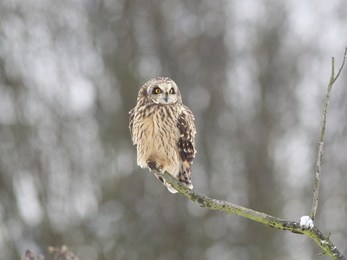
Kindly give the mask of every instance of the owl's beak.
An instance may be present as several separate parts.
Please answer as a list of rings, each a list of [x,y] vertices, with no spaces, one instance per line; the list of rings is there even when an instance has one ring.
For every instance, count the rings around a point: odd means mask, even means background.
[[[164,99],[167,104],[168,101],[168,93],[165,93],[165,98]]]

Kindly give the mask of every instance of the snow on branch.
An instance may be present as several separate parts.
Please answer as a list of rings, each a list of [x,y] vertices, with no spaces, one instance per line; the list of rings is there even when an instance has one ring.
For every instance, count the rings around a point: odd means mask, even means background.
[[[300,219],[300,224],[303,228],[307,229],[315,227],[314,226],[312,219],[308,216],[302,216]]]

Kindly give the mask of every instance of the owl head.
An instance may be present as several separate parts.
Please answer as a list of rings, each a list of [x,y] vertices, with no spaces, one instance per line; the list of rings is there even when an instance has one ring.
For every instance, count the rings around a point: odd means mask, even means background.
[[[140,91],[139,96],[144,96],[148,99],[157,104],[162,105],[171,105],[177,103],[182,103],[181,96],[180,92],[175,82],[169,78],[165,77],[160,77],[149,80],[145,85],[144,85]]]

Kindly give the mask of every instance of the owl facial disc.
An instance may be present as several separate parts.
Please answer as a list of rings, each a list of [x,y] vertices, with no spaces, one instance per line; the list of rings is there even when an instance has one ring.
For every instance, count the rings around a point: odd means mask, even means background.
[[[176,85],[172,82],[161,82],[161,83],[150,85],[147,90],[148,91],[148,95],[152,100],[154,102],[157,104],[162,105],[168,105],[176,103],[178,99],[178,89]]]

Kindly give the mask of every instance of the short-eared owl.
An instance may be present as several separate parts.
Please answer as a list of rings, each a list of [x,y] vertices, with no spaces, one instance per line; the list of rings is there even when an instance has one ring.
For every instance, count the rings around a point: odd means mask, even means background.
[[[167,171],[188,187],[193,188],[191,180],[191,166],[196,153],[195,146],[195,139],[196,129],[194,123],[194,117],[189,108],[182,104],[182,100],[180,92],[174,81],[165,77],[158,77],[149,81],[140,89],[137,99],[137,105],[129,112],[130,116],[130,122],[129,126],[131,133],[134,145],[137,145],[137,163],[140,167],[144,168],[154,163],[157,167],[161,167],[163,172]],[[172,194],[178,192],[161,177],[156,175],[156,176],[168,189]]]

